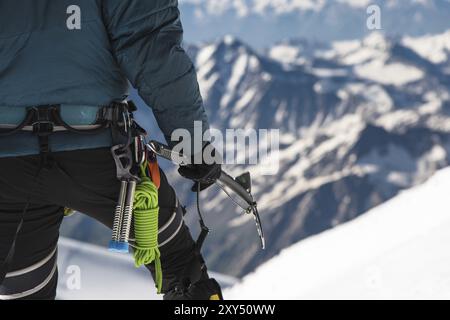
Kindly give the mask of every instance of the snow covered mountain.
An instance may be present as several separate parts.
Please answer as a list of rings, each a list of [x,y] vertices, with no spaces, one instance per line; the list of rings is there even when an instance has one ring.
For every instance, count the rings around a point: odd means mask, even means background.
[[[376,4],[380,6],[382,17],[382,30],[388,35],[419,35],[439,33],[449,28],[450,4],[449,0],[294,0],[180,0],[183,21],[186,31],[186,37],[190,42],[203,41],[208,41],[227,34],[231,34],[256,47],[264,47],[276,41],[295,38],[304,38],[312,40],[329,41],[349,39],[358,39],[368,34],[366,22],[368,16],[366,10],[369,5]]]
[[[216,270],[242,276],[290,244],[354,218],[396,195],[399,191],[422,182],[439,169],[449,165],[450,142],[449,137],[450,123],[449,112],[450,100],[448,66],[448,32],[432,37],[442,44],[442,56],[438,62],[424,52],[416,51],[413,41],[431,41],[430,38],[393,39],[374,33],[362,40],[337,42],[330,45],[302,44],[308,50],[300,49],[298,56],[292,55],[292,60],[279,59],[283,52],[294,52],[296,43],[283,43],[269,50],[267,55],[260,55],[242,42],[230,37],[201,48],[191,49],[198,66],[199,79],[213,124],[221,129],[238,127],[251,128],[281,128],[280,170],[277,176],[258,176],[258,167],[248,167],[255,174],[254,191],[259,201],[268,237],[268,250],[260,252],[251,218],[242,216],[223,195],[212,190],[206,198],[204,210],[212,212],[208,220],[215,231],[207,249],[209,259]],[[236,175],[246,168],[230,168]]]
[[[202,201],[207,223],[214,231],[208,239],[205,252],[212,270],[236,276],[243,276],[287,247],[301,240],[353,219],[397,195],[400,191],[423,182],[438,170],[450,165],[450,35],[448,31],[434,36],[391,38],[375,32],[360,40],[342,41],[325,44],[307,40],[282,42],[261,53],[236,38],[228,36],[215,42],[187,47],[197,66],[200,85],[212,123],[216,128],[279,128],[281,132],[280,169],[276,176],[260,176],[258,166],[235,166],[225,168],[236,176],[247,169],[254,173],[254,190],[266,229],[268,246],[266,251],[260,252],[254,224],[251,217],[243,216],[219,190],[213,189],[205,194]],[[68,220],[64,227],[64,233],[69,236],[106,245],[110,232],[77,216]],[[168,173],[183,201],[189,205],[194,204],[193,197],[188,197],[190,184],[178,177],[177,173]],[[197,223],[195,214],[189,214],[188,218],[195,231]],[[147,108],[140,102],[141,110]]]
[[[226,299],[425,299],[450,299],[450,235],[448,231],[450,227],[450,199],[447,194],[450,187],[450,169],[444,169],[436,174],[423,185],[402,193],[393,199],[370,211],[358,219],[293,245],[246,277],[240,284],[225,292]]]

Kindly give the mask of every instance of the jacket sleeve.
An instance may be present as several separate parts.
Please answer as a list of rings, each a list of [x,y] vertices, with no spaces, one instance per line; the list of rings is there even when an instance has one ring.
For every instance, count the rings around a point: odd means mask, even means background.
[[[131,83],[138,91],[143,100],[151,107],[160,127],[169,143],[171,134],[176,129],[181,128],[188,129],[193,135],[194,121],[203,121],[203,131],[210,129],[200,92],[195,69],[191,60],[181,46],[183,32],[177,0],[103,0],[103,18],[111,40],[113,51],[120,66]]]

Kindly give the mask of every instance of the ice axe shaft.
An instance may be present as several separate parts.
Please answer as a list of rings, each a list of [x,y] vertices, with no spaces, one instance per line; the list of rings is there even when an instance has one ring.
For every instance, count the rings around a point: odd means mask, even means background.
[[[222,171],[220,176],[218,180],[223,183],[223,184],[229,188],[245,201],[248,205],[256,205],[256,203],[254,200],[252,195],[240,184],[232,177],[228,174],[226,172]]]

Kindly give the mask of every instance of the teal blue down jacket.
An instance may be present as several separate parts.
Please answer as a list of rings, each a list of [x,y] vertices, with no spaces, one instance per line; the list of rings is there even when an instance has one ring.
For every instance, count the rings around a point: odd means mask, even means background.
[[[11,118],[17,117],[26,107],[53,104],[66,104],[73,118],[83,107],[107,105],[112,101],[127,99],[130,84],[138,90],[140,96],[152,110],[161,129],[167,140],[175,129],[182,128],[193,130],[194,121],[202,121],[204,130],[209,128],[193,64],[181,46],[183,32],[177,0],[0,0],[0,124],[11,123]],[[101,134],[93,138],[64,133],[56,133],[50,139],[52,151],[63,151],[111,146],[110,133]],[[8,138],[0,137],[0,157],[38,154],[37,139],[30,133],[21,133]],[[79,112],[79,124],[91,120],[83,118],[90,112]]]

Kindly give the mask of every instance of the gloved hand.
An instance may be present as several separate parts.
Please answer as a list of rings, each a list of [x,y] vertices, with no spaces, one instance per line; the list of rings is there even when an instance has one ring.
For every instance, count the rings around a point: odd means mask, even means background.
[[[217,181],[221,174],[221,164],[214,164],[210,165],[206,164],[195,164],[193,165],[183,166],[179,168],[178,173],[179,171],[180,175],[188,179],[195,181],[195,183],[191,190],[196,193],[198,190],[198,186],[200,183],[200,192],[208,188],[212,185]]]
[[[203,163],[199,164],[194,164],[180,167],[178,171],[180,175],[195,182],[194,186],[192,188],[192,192],[197,192],[200,184],[200,191],[207,189],[217,181],[221,174],[221,163],[206,164],[203,158],[202,160]],[[203,151],[209,148],[210,154],[214,156],[218,153],[209,142],[204,146]],[[195,157],[192,157],[192,160],[195,160]],[[194,163],[194,161],[191,162]]]

